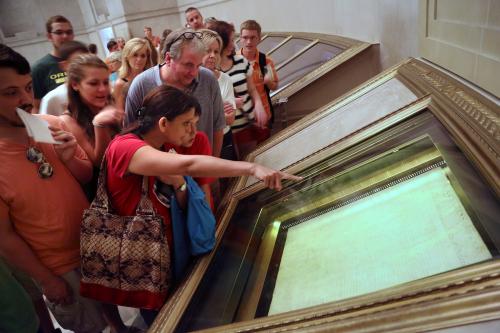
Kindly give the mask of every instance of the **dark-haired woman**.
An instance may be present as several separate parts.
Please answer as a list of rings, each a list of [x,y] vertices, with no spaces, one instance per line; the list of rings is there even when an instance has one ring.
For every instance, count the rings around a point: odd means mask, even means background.
[[[112,137],[116,132],[120,128],[123,116],[123,112],[116,109],[110,103],[109,71],[107,66],[101,59],[94,55],[86,54],[76,57],[71,63],[68,70],[68,110],[61,116],[68,128],[75,136],[79,145],[84,149],[94,166],[99,167],[106,149]]]
[[[201,110],[196,99],[175,88],[167,86],[160,86],[151,91],[145,98],[138,116],[138,121],[133,128],[128,130],[125,134],[116,136],[110,144],[105,156],[107,165],[106,186],[113,208],[119,215],[126,216],[134,215],[141,196],[141,187],[143,176],[149,177],[149,197],[156,212],[162,216],[165,222],[167,241],[172,249],[173,239],[169,208],[160,202],[154,192],[153,185],[157,179],[172,186],[176,198],[181,206],[186,202],[187,192],[183,175],[188,175],[196,177],[233,177],[243,175],[250,175],[262,180],[267,187],[280,190],[282,178],[297,179],[297,177],[278,171],[273,170],[254,163],[229,161],[205,155],[181,155],[165,151],[165,144],[172,144],[182,146],[188,144],[193,141],[196,134],[196,126]]]
[[[267,116],[264,107],[252,79],[252,68],[244,56],[235,54],[234,37],[234,26],[224,21],[210,21],[207,28],[217,32],[222,40],[222,46],[220,66],[221,71],[229,75],[233,84],[235,99],[237,108],[234,122],[231,126],[233,134],[233,138],[238,148],[239,152],[241,158],[254,149],[259,142],[258,133],[258,128],[266,124],[261,120]]]
[[[95,197],[98,172],[105,151],[113,136],[119,131],[123,117],[123,112],[110,105],[110,96],[109,73],[107,66],[101,59],[94,55],[86,54],[79,56],[72,60],[68,69],[68,110],[60,116],[67,128],[75,137],[78,143],[83,149],[94,166],[94,179],[83,187],[85,192],[90,201]]]

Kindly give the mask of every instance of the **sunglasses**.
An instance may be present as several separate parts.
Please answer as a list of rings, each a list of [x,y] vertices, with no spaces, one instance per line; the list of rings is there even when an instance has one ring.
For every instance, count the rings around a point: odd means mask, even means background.
[[[195,38],[202,39],[203,34],[200,32],[198,32],[186,31],[173,40],[170,44],[170,46],[174,44],[176,42],[181,39],[190,40]]]
[[[164,206],[168,208],[170,208],[170,199],[175,192],[172,186],[164,183],[162,182],[158,179],[156,179],[154,184],[153,187],[153,192],[155,195],[158,201]]]
[[[38,165],[38,173],[39,177],[43,179],[50,178],[53,174],[53,168],[46,160],[42,152],[36,148],[35,147],[31,147],[27,149],[26,156],[29,161],[34,163]]]

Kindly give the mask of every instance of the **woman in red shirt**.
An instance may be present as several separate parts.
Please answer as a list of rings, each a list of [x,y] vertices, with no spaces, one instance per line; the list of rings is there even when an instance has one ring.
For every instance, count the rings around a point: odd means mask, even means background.
[[[282,179],[292,179],[296,180],[300,178],[253,163],[238,161],[230,161],[204,155],[183,155],[165,151],[165,145],[188,146],[195,140],[197,123],[201,109],[196,99],[175,88],[167,86],[160,86],[151,91],[144,99],[143,106],[138,111],[138,121],[132,128],[112,140],[105,155],[107,165],[106,186],[112,206],[117,214],[124,216],[134,215],[141,196],[142,176],[149,176],[149,197],[157,213],[163,216],[168,244],[172,248],[173,240],[169,208],[160,202],[154,192],[153,186],[158,180],[171,186],[181,207],[186,204],[187,193],[183,175],[198,177],[232,177],[244,175],[253,176],[263,181],[266,186],[280,191]]]

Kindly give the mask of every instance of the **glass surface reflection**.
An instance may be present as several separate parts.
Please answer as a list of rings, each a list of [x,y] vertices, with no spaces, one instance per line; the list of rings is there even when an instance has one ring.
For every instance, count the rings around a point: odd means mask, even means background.
[[[296,38],[292,38],[284,44],[270,54],[270,56],[274,62],[276,67],[285,61],[293,56],[305,47],[313,42],[310,40]]]
[[[275,36],[269,36],[264,39],[258,44],[258,49],[260,52],[267,53],[279,44],[285,39],[285,37]]]
[[[342,52],[343,50],[334,46],[322,43],[318,43],[306,51],[297,58],[288,63],[277,71],[279,79],[279,85],[277,91],[279,91],[298,79],[313,71],[320,66]]]
[[[500,227],[497,222],[500,211],[500,204],[488,186],[432,114],[425,112],[325,160],[303,171],[304,181],[287,186],[282,192],[263,190],[240,200],[207,272],[195,293],[178,327],[178,331],[188,331],[222,325],[335,301],[340,301],[449,271],[498,256],[500,245]]]

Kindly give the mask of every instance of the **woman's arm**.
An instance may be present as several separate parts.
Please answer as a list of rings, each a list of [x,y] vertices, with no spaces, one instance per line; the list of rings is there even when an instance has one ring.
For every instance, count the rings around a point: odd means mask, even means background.
[[[84,151],[93,165],[99,167],[101,163],[104,153],[111,139],[113,130],[111,127],[120,122],[123,116],[123,112],[119,111],[113,107],[108,106],[95,116],[92,123],[94,127],[94,142],[91,141],[85,131],[71,115],[63,115],[60,117],[63,121],[66,129],[74,135],[79,145]]]
[[[125,82],[122,79],[118,78],[115,83],[112,94],[115,102],[115,106],[119,109],[124,111],[125,109],[125,103],[124,99],[122,95]]]
[[[116,127],[120,128],[123,118],[123,111],[112,106],[107,106],[97,114],[92,121],[92,125],[94,126],[94,142],[91,142],[83,132],[83,128],[81,135],[77,136],[78,143],[85,151],[94,166],[98,167],[101,165],[102,159],[110,142],[111,142],[112,136]]]
[[[120,127],[123,119],[123,111],[112,106],[107,106],[94,117],[92,124],[94,127],[94,134],[95,136],[93,145],[87,145],[87,153],[94,166],[99,167],[102,161],[105,152],[112,138],[113,128]]]
[[[174,175],[189,175],[195,177],[234,177],[244,175],[251,175],[263,181],[266,187],[279,190],[281,189],[281,179],[285,179],[300,180],[301,178],[279,171],[268,168],[254,163],[239,161],[231,161],[204,155],[182,155],[169,153],[160,151],[150,146],[143,146],[135,152],[128,166],[128,172],[141,175],[151,176]]]
[[[71,132],[49,127],[51,129],[53,138],[63,143],[54,145],[54,148],[59,158],[66,166],[74,177],[82,184],[88,183],[91,179],[93,170],[91,161],[87,159],[84,152],[81,147],[79,147],[75,137]]]

